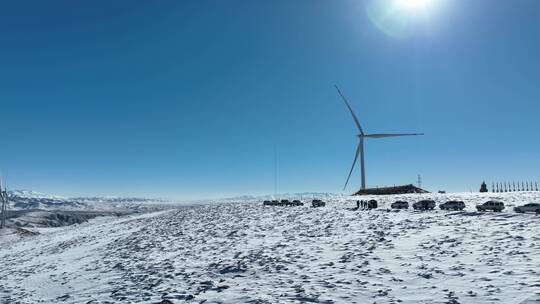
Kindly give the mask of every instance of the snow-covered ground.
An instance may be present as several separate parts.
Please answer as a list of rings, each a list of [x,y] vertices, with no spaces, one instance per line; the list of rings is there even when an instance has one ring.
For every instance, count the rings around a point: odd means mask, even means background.
[[[0,303],[158,303],[166,299],[174,303],[438,303],[539,303],[540,293],[540,217],[530,214],[514,214],[510,207],[530,202],[540,202],[540,193],[508,193],[504,194],[431,194],[378,197],[380,210],[350,211],[355,199],[334,197],[325,208],[295,207],[272,207],[252,202],[210,204],[121,217],[101,217],[76,226],[30,229],[39,235],[22,234],[13,230],[4,231],[0,238]],[[434,198],[439,204],[452,198],[466,201],[467,210],[463,212],[429,211],[386,212],[385,208],[393,201],[403,198],[413,203],[421,198]],[[473,205],[493,198],[501,199],[508,206],[504,213],[476,213]]]

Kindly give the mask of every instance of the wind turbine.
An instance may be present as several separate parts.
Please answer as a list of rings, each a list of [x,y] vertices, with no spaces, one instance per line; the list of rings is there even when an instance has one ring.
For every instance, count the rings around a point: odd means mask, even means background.
[[[349,173],[343,190],[345,190],[349,181],[354,168],[359,156],[360,156],[361,176],[361,190],[366,189],[365,176],[364,144],[364,140],[367,138],[379,139],[382,138],[393,137],[410,136],[425,135],[422,133],[395,133],[381,134],[383,133],[375,134],[366,134],[363,130],[359,121],[352,109],[348,101],[345,97],[340,90],[337,85],[334,86],[339,94],[350,112],[359,132],[358,136],[359,140],[354,159]]]

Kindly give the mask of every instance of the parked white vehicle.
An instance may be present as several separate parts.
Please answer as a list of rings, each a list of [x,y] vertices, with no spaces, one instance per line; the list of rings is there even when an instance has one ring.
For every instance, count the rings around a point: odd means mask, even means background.
[[[449,201],[439,205],[439,208],[442,210],[463,210],[465,207],[465,205],[463,201]]]
[[[538,203],[531,203],[520,206],[514,207],[514,211],[518,213],[524,213],[529,212],[540,213],[540,204]]]
[[[490,210],[496,212],[500,212],[505,209],[504,203],[499,201],[488,201],[481,205],[477,205],[476,207],[478,211],[488,211]]]
[[[323,201],[318,199],[314,199],[312,202],[312,207],[325,207],[326,203]]]
[[[397,201],[393,203],[392,202],[391,207],[393,209],[408,209],[409,207],[409,203],[405,201]]]
[[[413,208],[416,210],[432,210],[435,208],[436,204],[436,202],[432,200],[422,200],[413,204]]]
[[[303,206],[304,204],[299,200],[293,200],[292,203],[293,206]]]

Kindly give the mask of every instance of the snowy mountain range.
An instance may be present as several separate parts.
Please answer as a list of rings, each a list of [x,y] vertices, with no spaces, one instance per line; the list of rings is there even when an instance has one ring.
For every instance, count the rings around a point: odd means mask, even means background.
[[[290,199],[288,200],[297,199],[302,199],[307,200],[315,198],[319,199],[340,198],[347,196],[347,195],[325,192],[300,192],[296,193],[283,193],[274,195],[270,194],[266,195],[245,195],[227,198],[222,199],[225,201],[253,201],[283,199]]]
[[[80,197],[68,198],[60,196],[45,194],[29,190],[14,190],[8,191],[9,203],[9,209],[14,210],[39,209],[44,210],[58,209],[67,210],[98,210],[123,209],[133,207],[145,203],[164,203],[168,201],[160,199],[139,198],[135,197]]]

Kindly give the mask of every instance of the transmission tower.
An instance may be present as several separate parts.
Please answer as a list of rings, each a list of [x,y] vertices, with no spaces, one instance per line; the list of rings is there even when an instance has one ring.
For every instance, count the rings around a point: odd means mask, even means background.
[[[5,227],[6,217],[8,198],[7,191],[5,182],[3,183],[2,184],[2,179],[0,179],[0,199],[1,203],[0,212],[1,210],[0,217],[0,229],[6,228]]]

